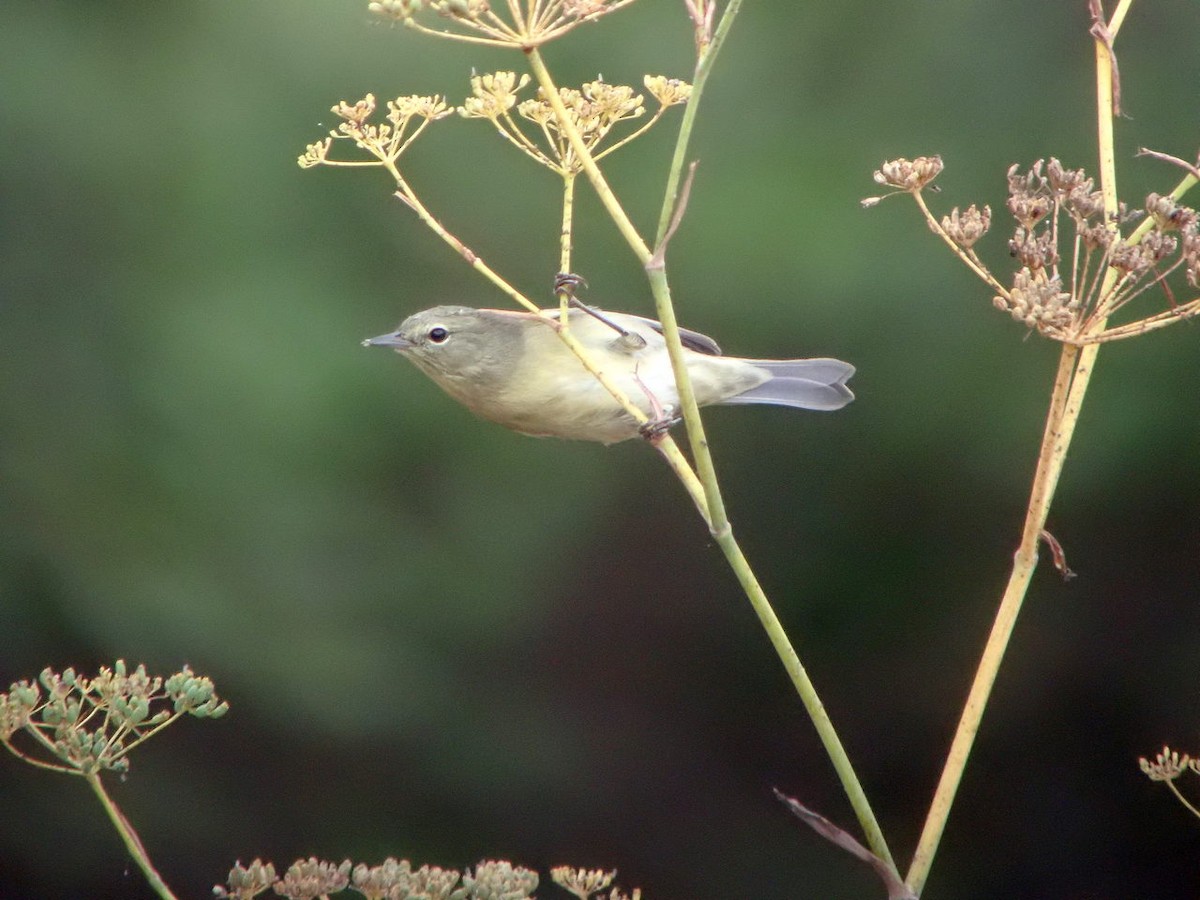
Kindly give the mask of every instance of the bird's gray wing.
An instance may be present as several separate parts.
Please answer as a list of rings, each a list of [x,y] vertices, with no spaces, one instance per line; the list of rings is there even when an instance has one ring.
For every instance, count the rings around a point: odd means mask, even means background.
[[[694,351],[707,355],[718,356],[722,355],[722,350],[715,340],[701,333],[680,327],[679,332],[683,346]],[[627,313],[616,313],[597,308],[597,311],[619,324],[624,320],[632,321],[645,325],[661,335],[664,331],[661,322],[650,318]],[[558,318],[558,310],[548,309],[542,311],[554,318]]]
[[[715,340],[701,333],[680,327],[679,329],[681,341],[684,347],[703,354],[715,356],[722,356],[722,350]],[[631,315],[630,318],[638,319],[660,334],[664,334],[662,322],[644,317]]]

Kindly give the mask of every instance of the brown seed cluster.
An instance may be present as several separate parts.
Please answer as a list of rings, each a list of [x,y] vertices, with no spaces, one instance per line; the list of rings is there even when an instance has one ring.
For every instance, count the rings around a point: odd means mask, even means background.
[[[1005,206],[1015,222],[1007,247],[1018,266],[1007,285],[997,278],[974,250],[992,223],[991,208],[971,205],[963,212],[957,207],[937,221],[928,209],[921,193],[943,168],[940,156],[887,161],[874,174],[875,182],[913,195],[930,225],[995,292],[994,305],[1031,329],[1056,340],[1079,343],[1130,337],[1200,313],[1200,297],[1177,305],[1165,280],[1181,267],[1186,281],[1193,288],[1200,286],[1200,236],[1197,232],[1197,213],[1171,196],[1149,194],[1142,209],[1130,212],[1122,203],[1109,211],[1104,196],[1084,170],[1066,168],[1057,159],[1039,160],[1024,171],[1016,164],[1007,171],[1008,194]],[[1169,300],[1168,309],[1110,328],[1107,319],[1149,289],[1158,286]],[[874,205],[884,198],[868,198],[863,205]],[[1127,236],[1121,236],[1125,225],[1133,228]]]

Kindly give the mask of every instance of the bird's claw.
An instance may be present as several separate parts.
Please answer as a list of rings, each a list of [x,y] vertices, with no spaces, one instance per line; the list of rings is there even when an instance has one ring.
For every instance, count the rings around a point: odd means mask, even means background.
[[[639,425],[638,430],[639,435],[649,443],[654,444],[666,436],[670,429],[682,421],[676,407],[667,407],[660,410],[658,415]]]
[[[586,281],[582,276],[572,273],[560,272],[555,275],[553,286],[553,291],[556,296],[561,296],[565,295],[573,301],[575,298],[575,290],[581,287],[586,289],[588,286]]]

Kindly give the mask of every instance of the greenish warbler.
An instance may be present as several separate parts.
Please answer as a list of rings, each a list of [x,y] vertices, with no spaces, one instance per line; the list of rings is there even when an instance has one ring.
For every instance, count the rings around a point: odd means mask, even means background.
[[[450,395],[479,416],[524,434],[615,443],[646,433],[555,334],[555,325],[532,313],[440,305],[408,317],[394,332],[365,340],[363,345],[390,347],[410,360]],[[837,410],[854,399],[845,383],[856,371],[850,364],[834,359],[755,360],[724,356],[712,338],[681,329],[684,352],[698,404],[770,404],[816,410]],[[587,350],[597,365],[658,425],[668,423],[677,410],[679,398],[660,322],[633,315],[571,308],[568,321],[570,332]],[[545,311],[557,321],[558,309]]]

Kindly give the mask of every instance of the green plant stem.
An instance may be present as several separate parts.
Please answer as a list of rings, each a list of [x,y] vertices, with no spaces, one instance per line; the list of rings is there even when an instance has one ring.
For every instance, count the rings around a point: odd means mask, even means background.
[[[1013,567],[950,748],[905,882],[918,897],[925,885],[988,700],[1038,560],[1039,543],[1094,367],[1100,344],[1082,346],[1063,345],[1020,543],[1014,557]],[[1117,204],[1113,124],[1114,63],[1110,46],[1098,35],[1095,39],[1099,168],[1107,220],[1114,223]],[[1116,269],[1108,269],[1100,296],[1104,296],[1117,276]],[[1099,319],[1094,326],[1097,332],[1103,330],[1107,320]],[[1130,0],[1118,7],[1122,20]],[[1116,27],[1109,23],[1109,36],[1115,37]]]
[[[716,56],[741,5],[741,0],[731,0],[715,30],[714,39],[699,58],[692,93],[686,108],[669,175],[655,252],[651,253],[622,208],[563,106],[559,93],[536,47],[526,51],[534,74],[600,200],[647,273],[671,359],[685,425],[696,466],[695,475],[703,486],[703,505],[695,493],[695,482],[680,474],[751,603],[812,720],[874,853],[894,868],[893,859],[865,793],[812,682],[800,661],[732,532],[723,501],[683,351],[662,257],[678,197],[680,180],[699,99]]]
[[[723,552],[767,634],[812,722],[860,823],[869,846],[876,855],[896,871],[894,860],[865,793],[834,726],[806,670],[802,664],[773,608],[730,529],[714,532],[714,539]]]
[[[566,136],[605,209],[639,261],[644,265],[650,260],[652,254],[608,185],[596,162],[578,130],[574,127],[556,86],[537,48],[532,47],[525,50],[532,71],[542,90],[544,97],[554,111],[561,133]]]
[[[574,192],[576,177],[576,173],[568,172],[563,175],[563,186],[562,219],[560,238],[560,257],[559,272],[565,274],[572,272],[571,267]]]
[[[153,890],[164,900],[177,900],[153,865],[135,830],[106,791],[97,772],[84,773],[85,778],[100,802],[122,839],[129,853],[142,871]]]
[[[742,4],[742,0],[730,0],[719,21],[711,42],[699,53],[693,79],[691,96],[685,105],[679,132],[671,161],[662,208],[656,233],[656,245],[661,244],[665,237],[677,203],[680,184],[699,103],[717,56],[734,22]]]

